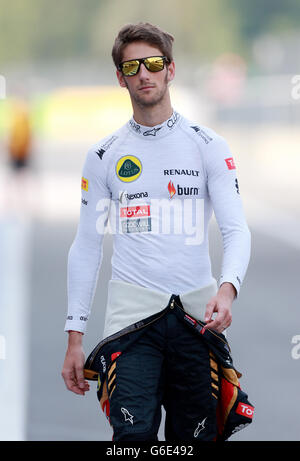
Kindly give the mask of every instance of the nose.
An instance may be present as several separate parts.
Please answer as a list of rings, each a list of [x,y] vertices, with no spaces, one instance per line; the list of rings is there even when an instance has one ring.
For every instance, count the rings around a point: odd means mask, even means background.
[[[139,77],[142,79],[149,78],[149,72],[144,63],[141,63],[139,71]]]

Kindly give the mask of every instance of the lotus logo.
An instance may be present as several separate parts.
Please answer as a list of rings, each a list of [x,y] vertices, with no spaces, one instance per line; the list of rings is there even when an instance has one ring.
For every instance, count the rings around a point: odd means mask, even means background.
[[[137,157],[130,155],[126,155],[119,159],[116,166],[116,173],[119,179],[123,182],[131,182],[137,179],[140,175],[142,171],[142,165],[140,161]]]
[[[170,194],[170,198],[171,198],[175,195],[176,191],[176,190],[172,181],[171,180],[168,184],[168,190]]]

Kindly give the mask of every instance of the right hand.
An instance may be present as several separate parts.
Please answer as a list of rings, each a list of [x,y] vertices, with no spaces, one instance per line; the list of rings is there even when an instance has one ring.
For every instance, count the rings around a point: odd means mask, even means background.
[[[63,366],[62,375],[67,389],[77,394],[81,395],[85,395],[85,392],[89,391],[89,385],[88,381],[84,380],[84,374],[83,370],[85,361],[85,358],[82,346],[79,342],[69,342],[68,348],[66,354]]]

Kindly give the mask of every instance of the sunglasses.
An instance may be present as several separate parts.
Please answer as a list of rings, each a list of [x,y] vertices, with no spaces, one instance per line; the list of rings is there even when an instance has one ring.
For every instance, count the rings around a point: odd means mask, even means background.
[[[158,72],[164,69],[165,62],[170,62],[166,56],[151,56],[153,57],[142,58],[123,62],[118,66],[118,70],[122,72],[123,75],[128,77],[136,75],[139,72],[141,64],[144,64],[147,69],[151,72]]]

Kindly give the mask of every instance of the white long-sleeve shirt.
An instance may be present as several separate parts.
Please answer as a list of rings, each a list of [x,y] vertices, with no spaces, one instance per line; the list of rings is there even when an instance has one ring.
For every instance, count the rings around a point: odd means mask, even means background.
[[[113,235],[112,280],[117,280],[165,294],[181,294],[210,285],[216,280],[212,277],[208,240],[208,223],[214,211],[223,239],[223,259],[219,283],[228,282],[233,284],[238,294],[246,272],[250,256],[251,237],[244,215],[233,156],[225,140],[211,129],[193,123],[174,111],[172,117],[159,126],[147,127],[137,124],[133,118],[121,128],[92,147],[88,152],[83,170],[81,211],[77,234],[69,252],[68,267],[68,315],[64,330],[85,331],[93,300],[102,258],[103,237],[107,223]],[[122,326],[126,327],[126,319],[135,320],[124,311]],[[154,302],[152,314],[158,310]],[[139,317],[143,317],[143,305]]]

